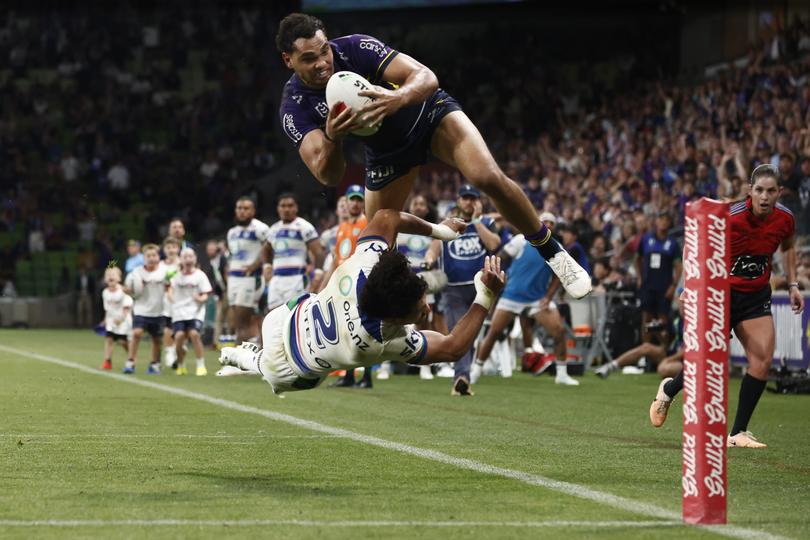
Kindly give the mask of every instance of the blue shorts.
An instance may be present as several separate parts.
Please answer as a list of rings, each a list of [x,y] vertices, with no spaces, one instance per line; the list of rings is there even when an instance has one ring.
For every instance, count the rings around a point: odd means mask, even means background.
[[[654,316],[661,316],[669,318],[671,310],[671,305],[672,301],[666,298],[666,289],[660,290],[643,288],[640,292],[640,307],[643,312],[647,312]]]
[[[203,321],[196,319],[191,320],[175,321],[172,324],[172,335],[176,334],[176,333],[181,331],[187,333],[193,330],[198,332],[201,332],[203,325]]]
[[[462,110],[460,104],[451,96],[439,88],[426,102],[416,122],[401,145],[394,151],[382,154],[378,154],[366,147],[366,172],[365,185],[367,190],[375,191],[381,189],[398,178],[403,176],[414,167],[425,164],[429,155],[432,137],[441,120],[451,112]]]
[[[159,316],[151,317],[135,315],[133,318],[133,329],[142,328],[154,338],[158,338],[162,336],[165,325],[165,321],[163,316]]]

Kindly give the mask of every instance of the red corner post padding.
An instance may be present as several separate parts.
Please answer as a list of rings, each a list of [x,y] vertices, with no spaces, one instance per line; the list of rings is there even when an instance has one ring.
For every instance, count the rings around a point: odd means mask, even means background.
[[[727,486],[726,455],[730,293],[728,275],[730,252],[730,226],[728,204],[703,198],[687,205],[684,232],[683,265],[685,281],[682,298],[683,308],[684,379],[683,398],[683,470],[682,487],[683,521],[693,524],[722,524],[727,522]]]

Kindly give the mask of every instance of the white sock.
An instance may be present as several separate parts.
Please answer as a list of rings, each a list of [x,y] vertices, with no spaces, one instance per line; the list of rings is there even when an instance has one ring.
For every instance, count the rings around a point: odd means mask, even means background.
[[[556,377],[564,377],[568,376],[567,369],[567,365],[566,363],[557,361],[556,363],[555,361],[556,371]]]
[[[205,363],[204,358],[199,358],[196,360],[197,364],[197,368],[203,368],[205,367]]]
[[[134,368],[135,364],[133,361],[129,360],[127,360],[125,364],[125,367],[128,369]]]
[[[615,360],[613,360],[609,362],[609,370],[614,371],[618,369],[619,367],[618,362]]]
[[[533,347],[531,346],[527,347],[524,347],[524,354],[528,354],[533,353],[535,352]]]

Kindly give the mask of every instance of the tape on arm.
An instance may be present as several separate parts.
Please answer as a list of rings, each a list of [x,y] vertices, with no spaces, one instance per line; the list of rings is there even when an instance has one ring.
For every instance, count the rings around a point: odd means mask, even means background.
[[[496,299],[497,295],[484,284],[482,280],[483,272],[479,271],[474,278],[474,285],[476,292],[474,303],[477,303],[483,307],[488,311],[490,310]]]

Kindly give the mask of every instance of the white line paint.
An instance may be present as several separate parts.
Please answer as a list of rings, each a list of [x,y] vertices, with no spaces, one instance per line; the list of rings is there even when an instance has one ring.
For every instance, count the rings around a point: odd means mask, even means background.
[[[1,345],[0,350],[49,363],[81,371],[89,374],[113,379],[208,403],[232,410],[260,416],[306,429],[438,462],[479,473],[509,478],[530,485],[541,487],[601,504],[627,512],[670,521],[681,520],[681,514],[655,505],[634,500],[600,491],[581,485],[552,479],[539,475],[495,466],[469,459],[457,457],[433,450],[416,447],[342,429],[285,414],[246,405],[208,395],[132,377],[103,371],[81,364],[50,356]],[[700,526],[703,530],[732,538],[778,540],[785,538],[761,531],[728,525]]]
[[[355,520],[339,521],[317,520],[203,520],[157,519],[150,520],[0,520],[0,527],[96,527],[119,526],[158,527],[163,526],[232,527],[277,526],[367,527],[501,527],[528,528],[650,528],[683,526],[680,521],[583,521],[561,520],[539,521],[433,521],[419,520],[399,521],[377,520],[365,521]]]

